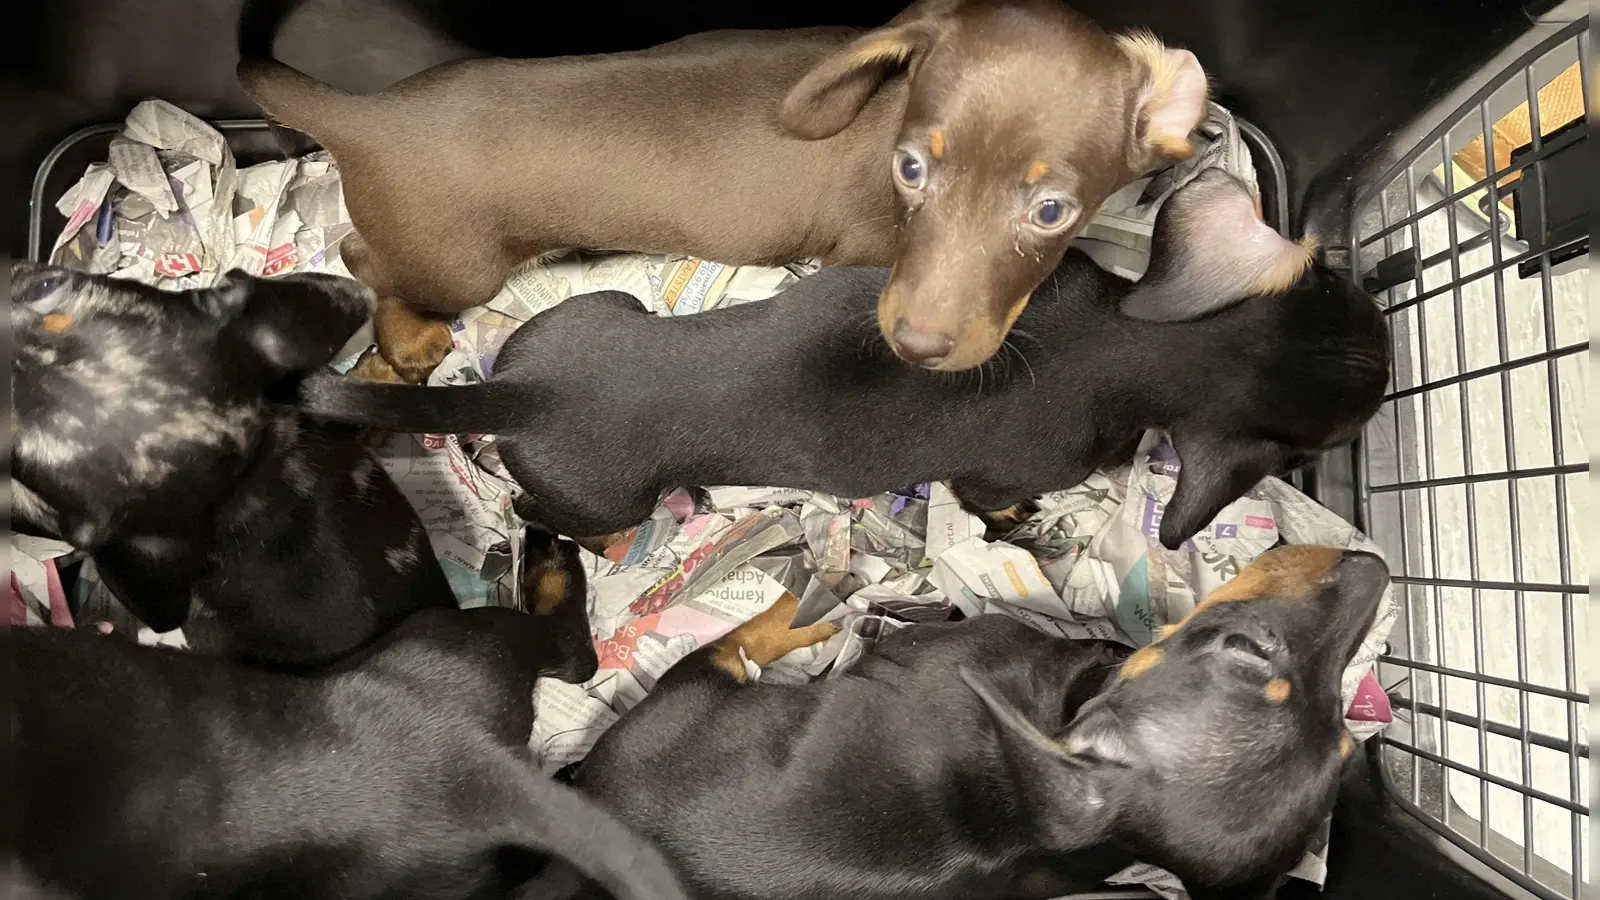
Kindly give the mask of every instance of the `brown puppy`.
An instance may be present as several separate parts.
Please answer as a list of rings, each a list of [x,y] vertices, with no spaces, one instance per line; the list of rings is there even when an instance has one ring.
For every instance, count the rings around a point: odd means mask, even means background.
[[[415,307],[448,314],[488,301],[518,264],[570,248],[679,252],[732,264],[781,263],[817,256],[835,264],[895,265],[878,307],[881,330],[900,356],[930,368],[959,371],[989,359],[1032,293],[1108,195],[1146,172],[1192,153],[1188,136],[1205,112],[1206,81],[1194,56],[1141,34],[1115,38],[1056,0],[920,0],[883,28],[710,32],[631,53],[535,60],[470,59],[445,63],[370,96],[349,96],[276,61],[246,58],[238,72],[244,87],[270,118],[318,139],[338,160],[358,239],[346,239],[346,262],[382,295],[376,333],[383,356],[409,381],[423,378],[450,347],[443,320],[420,317]]]

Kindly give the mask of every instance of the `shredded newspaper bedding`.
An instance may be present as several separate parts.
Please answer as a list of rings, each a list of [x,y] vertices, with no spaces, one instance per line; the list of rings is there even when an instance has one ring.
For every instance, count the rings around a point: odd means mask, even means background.
[[[956,615],[1008,614],[1048,633],[1141,646],[1278,540],[1380,551],[1367,537],[1280,479],[1268,478],[1177,551],[1165,551],[1154,538],[1181,464],[1160,433],[1151,432],[1128,464],[1098,471],[1082,484],[1040,498],[1041,512],[1001,541],[985,541],[983,527],[938,483],[913,485],[867,498],[845,498],[780,487],[722,486],[676,490],[602,557],[584,552],[600,674],[581,687],[545,678],[535,692],[537,715],[531,747],[547,772],[581,760],[606,728],[644,698],[673,663],[791,593],[800,600],[799,622],[838,620],[842,631],[823,644],[797,651],[757,673],[762,682],[789,683],[842,675],[885,633]],[[56,206],[69,221],[51,251],[52,262],[171,288],[202,287],[232,267],[267,276],[311,269],[347,274],[336,249],[351,227],[333,159],[325,153],[237,168],[224,135],[175,106],[153,99],[134,109],[103,164],[94,164]],[[675,316],[765,299],[816,268],[814,262],[773,269],[648,254],[574,255],[517,271],[493,300],[456,318],[454,350],[430,378],[431,385],[485,381],[501,344],[522,322],[570,297],[605,288],[630,292],[660,316]],[[518,606],[519,524],[510,504],[517,487],[500,463],[492,435],[393,435],[375,452],[419,512],[461,605]],[[1221,165],[1254,186],[1254,168],[1231,115],[1213,103],[1194,159],[1119,191],[1086,230],[1079,243],[1104,266],[1132,278],[1144,272],[1155,213],[1165,198],[1205,168]],[[181,632],[156,635],[138,625],[85,566],[73,604],[66,603],[53,562],[71,547],[13,535],[12,622],[132,630],[143,642],[182,645]],[[1389,703],[1372,670],[1398,612],[1391,594],[1344,677],[1347,726],[1361,740],[1390,721]],[[1133,865],[1110,881],[1146,885],[1166,898],[1185,896],[1175,877],[1153,866]],[[1293,873],[1321,885],[1325,874],[1325,838]],[[347,370],[370,345],[370,329],[352,339],[336,368]]]

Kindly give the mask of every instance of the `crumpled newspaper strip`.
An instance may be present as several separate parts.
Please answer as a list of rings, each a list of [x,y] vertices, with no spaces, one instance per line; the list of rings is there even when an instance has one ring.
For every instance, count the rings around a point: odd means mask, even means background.
[[[10,578],[10,596],[7,621],[12,627],[50,625],[61,627],[74,627],[75,623],[62,586],[57,567],[60,560],[73,550],[63,542],[9,532],[6,536]]]
[[[839,498],[781,487],[710,486],[701,500],[678,489],[604,557],[587,554],[590,613],[602,669],[581,688],[546,678],[534,692],[539,714],[530,745],[548,771],[581,759],[605,729],[641,700],[670,665],[790,593],[800,599],[798,621],[838,620],[843,630],[825,643],[797,651],[758,673],[764,683],[789,683],[842,675],[886,633],[962,613],[1011,615],[1054,635],[1108,639],[1137,647],[1278,539],[1373,549],[1366,537],[1281,481],[1269,479],[1226,509],[1181,551],[1165,552],[1153,538],[1178,469],[1169,447],[1150,435],[1132,464],[1097,472],[1081,485],[1043,497],[1041,513],[1001,542],[986,542],[979,521],[962,510],[942,484],[919,485],[869,498]],[[168,279],[150,263],[157,248],[139,243],[163,203],[146,157],[126,164],[136,191],[110,166],[94,166],[58,207],[71,219],[54,252],[59,261],[169,285],[203,283],[221,259],[274,272],[320,267],[342,272],[336,244],[351,229],[330,159],[321,154],[232,172],[231,157],[210,151],[209,127],[158,101],[136,110],[125,136],[191,159],[158,155],[180,210],[237,190],[244,198],[225,204],[226,241],[213,241],[195,273]],[[627,291],[659,315],[680,315],[764,299],[816,268],[815,261],[782,268],[740,267],[664,255],[576,253],[517,271],[488,305],[463,312],[454,323],[455,349],[429,380],[436,385],[485,380],[506,337],[525,320],[573,296],[604,289]],[[385,465],[418,507],[463,603],[516,602],[515,570],[521,546],[508,500],[514,489],[488,435],[393,437],[385,451]],[[1129,186],[1106,202],[1079,242],[1103,266],[1136,278],[1147,264],[1151,225],[1162,201],[1201,170],[1218,165],[1254,185],[1254,168],[1230,113],[1214,104],[1192,161]],[[1345,677],[1348,726],[1363,740],[1389,720],[1388,700],[1372,676],[1372,664],[1397,616],[1391,595]],[[1135,865],[1112,881],[1145,884],[1167,897],[1182,896],[1175,878],[1152,866]],[[1325,841],[1294,874],[1322,883]],[[345,371],[368,345],[357,339],[338,368]],[[211,181],[197,178],[196,160]]]

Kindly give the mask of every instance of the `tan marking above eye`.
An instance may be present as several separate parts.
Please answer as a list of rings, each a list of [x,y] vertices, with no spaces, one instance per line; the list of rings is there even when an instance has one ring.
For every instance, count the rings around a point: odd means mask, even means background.
[[[1150,645],[1137,651],[1124,662],[1118,672],[1119,679],[1125,680],[1135,678],[1153,669],[1161,663],[1164,653],[1162,649],[1154,645]]]
[[[540,569],[533,593],[533,615],[548,615],[560,607],[567,598],[570,587],[570,580],[561,568],[545,567]]]
[[[1291,693],[1291,683],[1285,678],[1273,678],[1266,683],[1263,693],[1268,701],[1275,704],[1281,704],[1287,701]]]
[[[1030,166],[1025,176],[1025,183],[1031,185],[1036,184],[1052,171],[1050,166],[1041,160],[1034,160]]]
[[[48,313],[42,319],[42,327],[47,331],[54,333],[61,333],[71,327],[75,322],[74,316],[64,313]]]
[[[946,145],[945,136],[942,130],[935,129],[930,132],[928,140],[930,154],[934,160],[942,159],[944,154]]]

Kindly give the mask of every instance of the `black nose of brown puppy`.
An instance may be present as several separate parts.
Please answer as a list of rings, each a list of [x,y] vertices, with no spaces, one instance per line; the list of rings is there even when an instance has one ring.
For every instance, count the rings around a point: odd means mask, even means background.
[[[893,340],[897,354],[910,362],[927,367],[936,366],[948,355],[955,343],[954,335],[943,333],[921,331],[910,326],[907,320],[902,318],[897,323],[893,331]]]

